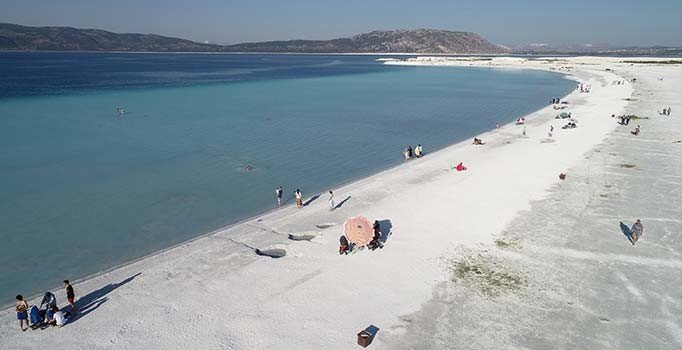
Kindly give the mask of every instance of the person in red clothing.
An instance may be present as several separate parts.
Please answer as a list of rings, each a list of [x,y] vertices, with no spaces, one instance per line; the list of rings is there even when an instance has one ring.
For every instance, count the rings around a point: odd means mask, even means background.
[[[75,304],[75,293],[73,288],[71,284],[70,286],[69,280],[65,280],[63,281],[65,288],[68,302],[74,312],[78,310]]]
[[[468,170],[467,169],[463,164],[461,161],[455,168],[458,171]]]

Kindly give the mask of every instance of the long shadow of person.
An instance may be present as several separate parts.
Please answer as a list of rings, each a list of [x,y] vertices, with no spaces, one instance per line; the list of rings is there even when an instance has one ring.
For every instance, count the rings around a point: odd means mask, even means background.
[[[310,204],[321,196],[321,194],[317,194],[309,199],[304,203],[303,204],[304,207],[310,205]]]
[[[626,225],[621,221],[620,222],[620,228],[623,234],[627,237],[631,244],[632,242],[633,244],[632,232],[628,226]]]
[[[80,298],[76,301],[76,305],[78,308],[78,312],[74,314],[68,319],[68,323],[72,323],[84,317],[101,306],[101,305],[109,300],[107,295],[118,288],[128,283],[141,274],[140,272],[117,283],[111,283]]]
[[[380,239],[379,239],[382,244],[386,242],[391,235],[393,234],[392,229],[392,225],[391,220],[387,219],[383,219],[385,220],[379,220],[380,227],[381,231],[381,235]]]
[[[351,199],[351,196],[347,196],[346,198],[337,204],[334,208],[334,210],[341,208],[347,201]]]

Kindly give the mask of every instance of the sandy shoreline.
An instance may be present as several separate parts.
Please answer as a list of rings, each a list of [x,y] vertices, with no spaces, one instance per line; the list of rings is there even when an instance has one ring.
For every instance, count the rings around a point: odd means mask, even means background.
[[[558,182],[558,173],[575,165],[582,157],[617,127],[609,115],[623,112],[633,91],[631,84],[612,86],[611,81],[623,78],[603,67],[619,65],[604,58],[586,58],[589,64],[569,69],[576,78],[593,86],[591,94],[574,93],[568,96],[570,110],[579,121],[579,129],[561,130],[561,124],[553,119],[558,112],[548,107],[530,115],[526,125],[528,137],[522,137],[519,127],[508,125],[481,135],[486,145],[478,148],[465,141],[411,162],[336,189],[337,202],[349,196],[350,200],[339,210],[328,212],[325,195],[303,210],[289,207],[207,235],[76,284],[77,293],[92,304],[81,317],[62,329],[20,334],[12,309],[0,312],[0,341],[12,348],[32,348],[46,341],[73,348],[202,348],[245,349],[257,348],[346,349],[353,346],[355,333],[373,323],[381,329],[372,346],[376,348],[398,347],[389,341],[406,333],[400,317],[416,312],[432,298],[439,284],[451,277],[443,259],[462,246],[489,244],[533,201],[545,198],[548,189]],[[318,230],[317,223],[342,223],[345,218],[358,214],[390,222],[393,234],[389,237],[383,250],[340,257],[336,252],[340,225]],[[514,59],[499,59],[495,67],[546,69],[576,64],[581,61],[520,63]],[[277,260],[258,257],[241,243],[260,248],[282,248],[287,250],[287,257]],[[318,235],[312,242],[290,242],[285,233],[313,232]],[[446,170],[461,160],[470,169],[462,173]],[[549,125],[555,125],[554,142],[546,142]],[[351,306],[352,312],[342,312],[345,306]]]

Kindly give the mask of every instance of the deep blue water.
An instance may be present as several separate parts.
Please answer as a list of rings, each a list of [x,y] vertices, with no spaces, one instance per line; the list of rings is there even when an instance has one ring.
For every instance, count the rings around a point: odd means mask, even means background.
[[[302,188],[305,197],[400,163],[405,145],[421,143],[428,152],[471,137],[493,127],[497,121],[508,122],[542,107],[553,97],[565,95],[575,84],[557,74],[546,72],[456,68],[386,66],[375,61],[373,56],[243,55],[70,53],[0,53],[0,280],[0,303],[10,302],[15,294],[33,295],[66,279],[76,279],[148,254],[275,207],[274,187],[285,186],[285,199],[291,201],[293,189]],[[128,111],[124,117],[116,116],[116,106]],[[243,170],[246,164],[256,168],[249,172]]]

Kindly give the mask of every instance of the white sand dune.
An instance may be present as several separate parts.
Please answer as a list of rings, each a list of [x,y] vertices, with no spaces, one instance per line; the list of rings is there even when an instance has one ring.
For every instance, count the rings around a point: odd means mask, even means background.
[[[633,176],[605,161],[597,163],[584,157],[627,136],[611,117],[638,107],[653,119],[630,122],[643,125],[640,152],[647,152],[646,140],[656,143],[657,158],[670,157],[673,167],[665,172],[670,187],[637,188],[659,194],[680,193],[681,180],[679,144],[646,136],[659,117],[654,111],[667,104],[673,107],[672,127],[680,131],[682,77],[679,65],[659,66],[625,64],[610,58],[576,58],[533,62],[515,58],[496,58],[492,61],[440,62],[428,60],[406,64],[472,65],[505,68],[560,69],[592,87],[590,94],[573,93],[565,98],[579,127],[564,131],[550,106],[527,116],[525,138],[521,127],[509,124],[480,136],[487,145],[475,146],[466,141],[436,152],[416,160],[335,190],[338,198],[352,197],[341,209],[330,211],[323,200],[302,209],[290,207],[212,234],[75,285],[84,312],[64,328],[20,333],[13,310],[0,311],[0,344],[2,349],[32,349],[44,346],[83,349],[354,349],[357,332],[372,324],[381,328],[371,348],[534,348],[620,348],[623,343],[640,349],[649,339],[580,303],[579,294],[573,301],[577,307],[560,314],[565,324],[577,326],[575,332],[558,332],[562,324],[550,323],[552,302],[545,303],[540,317],[523,305],[564,295],[560,284],[534,285],[530,276],[514,274],[514,261],[533,265],[531,275],[553,275],[553,282],[563,281],[563,274],[582,272],[587,291],[600,293],[591,266],[602,264],[652,265],[680,275],[680,230],[667,231],[669,241],[658,240],[646,221],[645,235],[634,249],[620,235],[599,244],[624,245],[623,251],[589,251],[589,239],[565,247],[550,238],[606,229],[600,219],[578,229],[579,209],[602,197],[592,187],[584,185],[586,172],[603,174],[610,170],[611,189],[618,187],[623,176],[639,184],[661,174],[643,171]],[[342,220],[355,214],[382,221],[383,230],[391,229],[384,248],[340,257],[337,252]],[[649,316],[660,328],[654,348],[676,348],[682,345],[680,319],[682,299],[669,290],[680,288],[680,279],[659,280],[658,297],[672,299],[654,304],[662,307]],[[654,296],[648,292],[647,278],[620,273],[615,280],[631,294],[633,302],[644,303]],[[580,320],[592,318],[617,330],[612,333],[633,341],[620,343],[580,327]],[[564,210],[561,202],[537,207],[555,197],[558,186],[571,193],[569,217],[549,215]],[[675,209],[652,216],[665,228],[679,228],[679,200]],[[452,284],[459,274],[479,268],[482,262],[499,261],[499,270],[481,267],[479,277]],[[631,209],[621,218],[615,207],[595,214],[611,216],[608,222],[636,218],[637,212]],[[285,257],[274,259],[255,255],[253,249],[286,249]],[[542,230],[533,241],[518,231],[532,227]],[[646,82],[613,86],[612,81],[634,78]],[[316,235],[309,240],[291,241],[287,235]],[[461,161],[469,168],[461,173],[450,169]],[[528,338],[535,326],[545,337]],[[554,332],[561,335],[554,344],[545,340]],[[554,126],[553,142],[546,142],[550,125]],[[502,276],[502,283],[490,283],[489,276]],[[566,171],[568,178],[559,184],[558,174]],[[468,301],[450,298],[454,295],[468,296]],[[524,322],[513,316],[518,308]],[[497,249],[517,245],[523,249]],[[461,264],[453,271],[453,259]],[[523,221],[530,216],[538,222]]]

